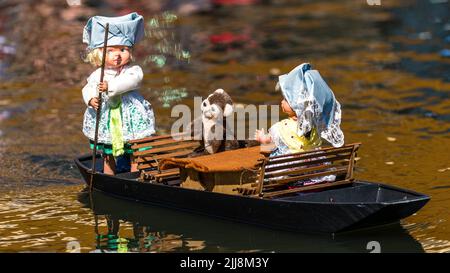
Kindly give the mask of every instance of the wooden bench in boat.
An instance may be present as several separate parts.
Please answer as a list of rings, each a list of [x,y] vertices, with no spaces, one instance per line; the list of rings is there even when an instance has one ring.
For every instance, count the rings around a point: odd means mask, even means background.
[[[178,134],[176,135],[168,135],[154,136],[136,140],[130,141],[133,154],[138,165],[138,169],[140,173],[140,180],[143,181],[148,180],[156,182],[163,182],[178,179],[180,172],[179,168],[175,168],[167,170],[159,170],[159,161],[164,158],[186,157],[193,152],[196,148],[200,146],[200,142],[191,138],[192,137],[183,138],[184,134]],[[178,137],[181,139],[174,139]]]
[[[256,172],[254,183],[242,183],[242,177],[237,181],[232,191],[236,194],[269,198],[292,193],[340,186],[352,183],[356,153],[361,143],[348,144],[338,148],[331,147],[293,154],[270,157],[261,160],[260,167]],[[171,135],[162,135],[131,141],[140,174],[141,181],[149,180],[156,182],[167,182],[180,179],[180,168],[175,168],[160,171],[159,162],[163,158],[186,157],[200,146],[200,142],[190,139],[175,140]],[[334,181],[327,181],[309,185],[298,185],[298,182],[304,182],[330,175],[335,175]],[[140,150],[145,147],[149,150]]]
[[[293,193],[339,186],[347,184],[351,184],[354,179],[353,175],[356,153],[361,143],[355,143],[342,146],[338,148],[331,147],[293,154],[270,157],[266,157],[262,164],[256,183],[251,184],[251,187],[238,187],[234,190],[243,195],[253,195],[268,198]],[[301,182],[308,182],[312,179],[319,179],[326,176],[335,176],[334,181],[326,181],[308,185],[301,185]]]

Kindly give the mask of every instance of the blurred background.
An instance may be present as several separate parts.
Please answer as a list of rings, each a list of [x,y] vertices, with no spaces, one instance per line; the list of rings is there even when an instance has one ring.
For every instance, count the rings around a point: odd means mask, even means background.
[[[447,209],[450,205],[450,6],[449,0],[405,0],[379,1],[380,5],[371,5],[365,0],[326,1],[322,0],[105,0],[46,0],[40,1],[0,0],[0,251],[66,251],[66,242],[78,240],[84,252],[100,248],[96,236],[110,234],[115,242],[126,242],[109,226],[116,221],[122,221],[123,238],[157,238],[158,244],[147,243],[147,250],[159,252],[184,251],[220,251],[367,252],[365,241],[372,241],[376,237],[388,242],[392,252],[450,252],[450,219]],[[86,53],[82,38],[82,30],[87,20],[93,15],[118,16],[135,11],[145,17],[146,37],[135,49],[135,61],[143,68],[145,75],[141,93],[154,107],[159,133],[167,133],[175,119],[170,117],[171,107],[180,103],[192,106],[194,96],[205,96],[218,88],[226,89],[237,105],[259,104],[278,105],[282,96],[274,90],[278,75],[286,73],[299,64],[308,61],[319,71],[332,89],[342,106],[342,126],[347,143],[363,142],[357,160],[356,178],[396,185],[431,195],[432,199],[419,213],[403,221],[398,229],[348,236],[340,240],[317,238],[315,244],[298,235],[277,232],[261,246],[251,234],[267,238],[266,230],[240,225],[187,217],[186,223],[206,221],[206,225],[228,226],[227,230],[242,230],[250,241],[245,245],[239,243],[228,245],[226,239],[210,238],[212,231],[189,233],[200,228],[187,223],[181,230],[173,229],[169,220],[180,216],[171,211],[153,211],[156,220],[123,216],[125,206],[105,209],[99,222],[81,192],[84,186],[73,162],[74,157],[91,152],[81,129],[85,106],[82,100],[81,89],[94,68],[81,60]],[[136,232],[136,225],[143,222],[145,231]],[[128,208],[135,210],[150,212],[144,208]],[[288,242],[299,242],[288,247]]]

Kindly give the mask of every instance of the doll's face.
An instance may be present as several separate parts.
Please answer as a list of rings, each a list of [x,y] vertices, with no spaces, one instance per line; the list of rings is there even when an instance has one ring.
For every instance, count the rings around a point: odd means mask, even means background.
[[[129,47],[125,46],[108,46],[106,52],[107,52],[105,61],[105,65],[109,68],[118,68],[124,65],[129,63],[131,59],[131,50]]]
[[[294,111],[290,106],[288,102],[284,99],[281,102],[281,107],[283,112],[285,113],[290,117],[296,116],[295,112]]]

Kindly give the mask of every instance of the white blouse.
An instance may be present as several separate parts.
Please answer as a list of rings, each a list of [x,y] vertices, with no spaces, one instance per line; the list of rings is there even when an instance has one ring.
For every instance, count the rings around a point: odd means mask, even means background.
[[[127,92],[135,90],[139,88],[143,77],[143,72],[141,68],[137,65],[131,66],[126,65],[122,70],[118,76],[117,74],[117,70],[113,69],[104,69],[104,81],[108,82],[108,91],[104,94],[110,98]],[[101,68],[97,68],[87,79],[87,83],[82,90],[84,103],[88,106],[90,100],[95,97],[98,97],[99,93],[97,87],[100,81]]]

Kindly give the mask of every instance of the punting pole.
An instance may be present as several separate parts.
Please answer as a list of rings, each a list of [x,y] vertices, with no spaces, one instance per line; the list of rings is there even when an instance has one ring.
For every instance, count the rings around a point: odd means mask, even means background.
[[[98,135],[99,125],[101,112],[102,100],[102,95],[103,94],[99,93],[99,105],[96,112],[96,124],[95,131],[94,146],[93,150],[92,163],[91,176],[89,186],[89,190],[92,191],[93,179],[94,175],[96,172],[96,155],[97,151]],[[100,78],[100,82],[103,82],[106,54],[107,45],[109,29],[109,23],[106,23],[105,30],[104,43],[102,59],[101,70]]]

